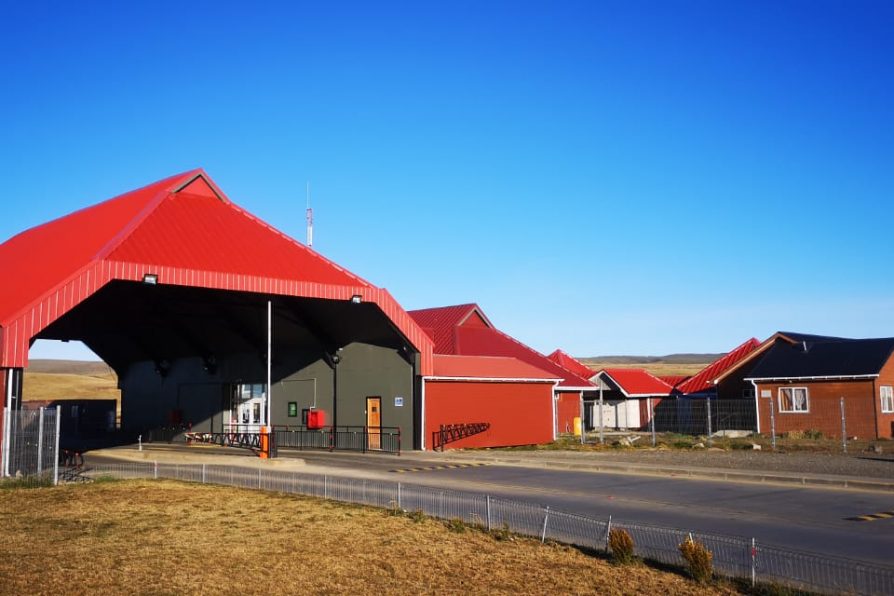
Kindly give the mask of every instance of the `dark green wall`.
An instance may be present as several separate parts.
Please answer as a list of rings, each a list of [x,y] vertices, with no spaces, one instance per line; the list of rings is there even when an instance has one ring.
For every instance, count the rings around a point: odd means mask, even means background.
[[[413,446],[414,412],[414,368],[396,349],[357,342],[338,350],[339,362],[335,373],[319,350],[281,350],[274,353],[272,404],[272,420],[275,425],[301,425],[301,409],[311,407],[316,397],[316,407],[325,411],[326,425],[334,423],[333,392],[337,382],[338,399],[337,424],[363,426],[366,422],[366,397],[374,396],[382,397],[382,425],[401,427],[405,446]],[[201,358],[187,358],[174,361],[167,376],[163,378],[158,375],[152,361],[133,364],[121,378],[122,400],[122,429],[138,431],[167,425],[171,409],[182,409],[185,421],[191,421],[195,430],[220,432],[223,418],[220,414],[229,406],[229,385],[237,383],[266,383],[266,366],[256,354],[237,354],[222,358],[214,375],[202,370]],[[288,402],[297,402],[298,418],[288,418]],[[395,407],[395,397],[403,397],[403,407]]]

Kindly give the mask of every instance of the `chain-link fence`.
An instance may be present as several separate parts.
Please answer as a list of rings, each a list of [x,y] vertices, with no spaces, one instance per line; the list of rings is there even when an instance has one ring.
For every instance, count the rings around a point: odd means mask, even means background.
[[[397,482],[270,470],[259,468],[198,464],[182,465],[148,462],[128,464],[99,464],[84,472],[89,478],[105,475],[123,478],[164,478],[302,495],[411,512],[419,511],[443,520],[458,520],[497,532],[508,532],[607,552],[608,534],[612,528],[623,528],[633,537],[637,556],[668,565],[685,566],[678,546],[690,535],[712,551],[715,571],[720,575],[755,582],[779,584],[797,589],[823,592],[888,595],[894,594],[894,567],[874,564],[764,544],[754,539],[702,533],[634,523],[628,520],[594,517],[565,512],[538,505],[481,494]]]
[[[22,483],[31,484],[55,483],[58,479],[59,433],[60,413],[58,408],[42,408],[38,410],[4,410],[3,423],[3,439],[0,462],[0,476],[18,478]]]
[[[878,428],[871,400],[848,399],[844,397],[806,402],[791,398],[761,398],[756,406],[754,399],[679,398],[648,398],[584,403],[584,415],[588,432],[583,441],[605,441],[607,436],[637,433],[650,435],[653,447],[663,436],[672,435],[702,436],[709,447],[716,438],[742,438],[756,434],[767,440],[771,448],[793,446],[798,442],[819,446],[826,450],[847,452],[849,448],[871,449],[870,443],[885,429]]]

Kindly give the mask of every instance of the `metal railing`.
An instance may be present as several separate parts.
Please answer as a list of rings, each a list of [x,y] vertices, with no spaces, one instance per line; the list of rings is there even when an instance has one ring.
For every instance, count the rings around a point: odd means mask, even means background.
[[[503,531],[607,552],[608,534],[612,528],[622,528],[632,535],[637,556],[667,565],[686,566],[677,547],[690,535],[712,551],[715,571],[718,575],[754,582],[773,583],[797,589],[821,592],[884,595],[894,594],[894,567],[765,544],[752,539],[641,524],[608,516],[600,518],[565,512],[534,504],[480,494],[398,482],[270,470],[260,468],[198,464],[184,465],[149,463],[98,464],[86,473],[93,476],[109,475],[124,478],[163,478],[297,494],[371,506],[421,512],[445,520],[459,520],[492,531]]]
[[[17,478],[24,484],[56,483],[58,479],[59,441],[61,416],[59,406],[52,408],[41,408],[37,410],[13,410],[5,409],[3,413],[3,423],[2,450],[0,450],[0,476]]]
[[[432,436],[432,449],[443,451],[445,445],[486,431],[490,428],[490,423],[486,422],[480,423],[467,423],[459,424],[441,425],[437,431],[433,431]]]
[[[334,426],[328,426],[318,429],[309,429],[305,427],[279,426],[274,426],[273,430],[277,446],[301,449],[311,449],[342,450],[365,452],[373,451],[400,455],[401,449],[401,431],[399,427]]]

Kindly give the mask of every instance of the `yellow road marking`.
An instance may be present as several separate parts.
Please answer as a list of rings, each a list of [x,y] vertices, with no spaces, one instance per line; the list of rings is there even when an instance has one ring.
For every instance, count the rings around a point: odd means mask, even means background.
[[[459,469],[473,467],[477,467],[489,465],[485,463],[467,463],[463,464],[446,464],[423,467],[393,469],[389,472],[398,473],[415,472],[432,471],[452,469]]]
[[[852,521],[875,521],[877,520],[894,518],[894,511],[885,511],[882,512],[870,514],[859,515],[848,519]]]

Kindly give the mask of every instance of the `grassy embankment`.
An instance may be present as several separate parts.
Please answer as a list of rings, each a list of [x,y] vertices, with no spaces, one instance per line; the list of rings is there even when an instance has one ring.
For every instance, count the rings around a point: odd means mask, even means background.
[[[736,593],[726,585],[701,586],[680,575],[640,565],[620,567],[572,548],[475,529],[456,523],[444,523],[429,518],[288,495],[166,481],[121,481],[36,489],[0,490],[0,518],[5,526],[0,536],[0,591],[8,593],[50,594],[107,593],[348,593],[703,594]]]

